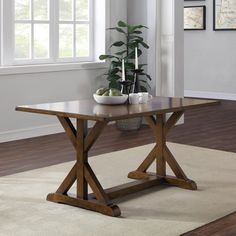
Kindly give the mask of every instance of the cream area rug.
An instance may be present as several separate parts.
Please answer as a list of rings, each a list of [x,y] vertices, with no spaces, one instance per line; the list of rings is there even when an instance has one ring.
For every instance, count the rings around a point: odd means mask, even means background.
[[[122,218],[113,218],[97,213],[65,205],[49,202],[45,200],[48,193],[55,191],[62,180],[72,166],[73,162],[47,167],[0,178],[0,235],[23,236],[65,236],[69,235],[86,236],[176,236],[228,214],[236,210],[236,154],[227,152],[169,143],[168,145],[189,177],[197,182],[199,189],[195,191],[186,190],[174,187],[156,187],[117,201],[122,213]],[[126,177],[128,172],[135,169],[154,145],[147,145],[136,148],[106,154],[90,158],[90,163],[102,184],[105,188],[131,181]]]

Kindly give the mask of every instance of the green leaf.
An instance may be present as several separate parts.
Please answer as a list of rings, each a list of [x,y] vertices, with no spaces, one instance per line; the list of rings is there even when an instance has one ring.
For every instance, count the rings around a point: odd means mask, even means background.
[[[149,49],[149,46],[145,43],[141,41],[142,42],[139,42],[144,48]]]
[[[111,64],[113,67],[121,67],[122,66],[122,62],[118,61],[119,62],[115,61],[112,61]]]
[[[101,60],[105,60],[109,58],[117,58],[115,56],[109,55],[100,55],[99,58]]]
[[[128,51],[125,50],[120,52],[114,53],[117,55],[122,55]]]
[[[118,82],[115,80],[111,80],[109,84],[109,88],[114,88],[120,90],[120,86],[119,82]]]
[[[133,34],[142,34],[142,31],[134,31]]]
[[[126,75],[126,79],[132,81],[134,81],[134,76],[132,75]]]
[[[147,66],[147,64],[139,64],[139,68],[141,69],[145,66]]]
[[[123,29],[122,29],[118,27],[114,27],[112,28],[108,28],[108,30],[115,30],[121,33],[127,34],[126,33]]]
[[[115,46],[116,47],[120,47],[124,45],[125,43],[121,41],[118,41],[114,43],[109,47]]]
[[[147,29],[149,28],[143,25],[136,25],[135,27],[134,25],[134,30],[139,29],[146,28]]]
[[[129,25],[128,26],[128,32],[130,35],[133,31],[133,26]]]
[[[104,60],[110,57],[107,55],[100,55],[99,58],[100,60]]]
[[[136,41],[132,41],[134,42],[128,43],[128,47],[134,50],[137,46],[138,48],[138,43]]]
[[[141,92],[147,92],[147,88],[141,85],[140,88]]]
[[[131,44],[135,44],[138,45],[143,43],[144,42],[138,39],[134,40],[133,41],[132,39]]]
[[[99,58],[101,60],[105,60],[109,58],[109,59],[114,58],[119,60],[119,57],[114,56],[110,55],[100,55]]]
[[[132,51],[128,56],[129,59],[135,59],[135,51]],[[142,55],[142,52],[139,48],[138,51],[138,57]]]
[[[110,70],[109,69],[109,74],[112,75],[116,74],[121,71],[120,70],[119,68],[114,68]]]
[[[141,44],[144,48],[149,49],[149,47],[146,43],[139,39],[135,39],[131,41],[131,44],[137,45]]]
[[[140,75],[144,75],[151,81],[152,80],[151,76],[145,73],[140,73]]]
[[[140,80],[139,78],[139,81],[146,84],[148,82],[145,80]]]
[[[151,81],[152,79],[150,75],[146,74],[145,74],[147,78]]]
[[[134,63],[125,63],[125,68],[128,69],[135,69],[135,67]]]
[[[131,39],[135,39],[133,40],[137,39],[141,41],[145,40],[141,37],[136,35],[130,35],[129,38]]]
[[[134,26],[128,26],[128,31],[130,34],[134,33],[137,29],[148,28],[146,26],[140,25],[136,25]]]
[[[112,80],[118,80],[122,77],[119,75],[108,75],[107,80],[111,81]]]
[[[124,22],[123,21],[119,21],[118,24],[119,27],[127,27],[127,24]]]

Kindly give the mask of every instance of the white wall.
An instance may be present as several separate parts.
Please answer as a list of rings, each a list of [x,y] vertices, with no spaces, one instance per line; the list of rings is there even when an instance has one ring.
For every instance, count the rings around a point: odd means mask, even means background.
[[[0,141],[7,141],[17,139],[52,133],[55,132],[60,131],[58,123],[55,117],[51,117],[40,115],[36,115],[28,113],[16,112],[14,110],[16,105],[31,104],[51,102],[73,100],[87,98],[91,97],[91,95],[98,86],[99,82],[96,78],[103,73],[103,70],[93,70],[67,71],[46,73],[24,74],[0,76],[0,107],[1,111],[0,124]]]
[[[31,104],[49,102],[64,101],[89,98],[100,84],[105,82],[98,77],[104,73],[104,69],[84,69],[80,70],[42,73],[0,75],[0,142],[41,135],[57,132],[61,130],[55,117],[52,117],[27,113],[17,112],[14,111],[16,105]],[[111,0],[110,24],[113,25],[120,19],[127,20],[127,4],[126,0]]]
[[[202,2],[185,2],[185,5],[206,5],[206,15],[207,27],[206,31],[185,31],[185,85],[186,95],[192,96],[191,95],[216,98],[236,99],[236,35],[236,31],[213,31],[213,1],[209,0]]]
[[[156,39],[161,41],[161,49],[160,53],[161,61],[161,75],[160,73],[161,81],[161,95],[166,96],[170,96],[183,97],[184,93],[184,42],[183,19],[183,0],[161,0],[161,11],[159,12],[160,16],[157,20],[161,21],[161,26],[160,39]]]
[[[183,15],[183,0],[128,0],[128,20],[130,24],[143,24],[149,27],[148,31],[144,31],[144,37],[147,41],[150,47],[147,54],[142,55],[142,63],[148,63],[147,71],[152,76],[153,80],[151,84],[152,88],[152,93],[165,96],[183,96],[184,90],[184,58],[183,60],[184,52]]]
[[[141,24],[145,26],[149,27],[149,29],[142,29],[143,33],[142,37],[143,37],[145,42],[147,42],[150,47],[148,50],[144,48],[142,48],[143,53],[142,55],[139,59],[139,63],[146,64],[148,64],[148,56],[151,52],[155,51],[155,42],[151,43],[149,39],[149,36],[151,32],[155,32],[155,28],[150,28],[150,26],[148,20],[147,13],[150,9],[148,7],[148,1],[146,0],[128,0],[127,3],[127,19],[129,24],[133,25],[137,25]],[[146,67],[145,70],[150,74],[153,79],[150,83],[151,88],[151,93],[154,94],[155,92],[155,87],[156,83],[155,79],[155,75],[156,74],[150,73],[149,68]],[[154,9],[154,10],[156,14],[156,9]],[[150,2],[154,0],[149,0]]]
[[[133,25],[137,25],[141,24],[147,26],[147,15],[145,14],[147,11],[147,0],[128,0],[127,3],[127,20],[129,24]],[[139,64],[140,63],[147,63],[147,51],[144,47],[143,49],[143,54],[140,58]],[[143,34],[142,36],[147,43],[148,29],[147,31],[147,29],[143,29]]]

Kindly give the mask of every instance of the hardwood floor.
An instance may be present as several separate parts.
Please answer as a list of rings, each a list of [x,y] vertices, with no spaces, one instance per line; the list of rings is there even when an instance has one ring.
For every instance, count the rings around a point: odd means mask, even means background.
[[[226,216],[222,218],[208,224],[204,226],[194,230],[186,233],[180,236],[235,236],[236,234],[236,213],[232,213],[232,214]]]
[[[185,112],[185,124],[175,127],[168,137],[168,141],[185,144],[215,149],[233,152],[236,152],[236,102],[230,101],[222,101],[220,105],[216,106],[201,108]],[[74,160],[75,153],[72,146],[64,134],[57,134],[46,136],[0,144],[0,177],[6,175],[65,162]],[[147,126],[143,126],[139,131],[123,132],[116,130],[115,126],[113,125],[107,127],[91,151],[90,156],[101,154],[147,144],[154,142],[154,137],[152,132]],[[236,213],[232,215],[205,227],[215,229],[217,229],[217,235],[223,236],[236,235]],[[189,236],[204,235],[213,235],[212,231],[205,229],[194,231],[185,235]],[[200,234],[195,233],[200,232]]]
[[[173,142],[214,149],[232,152],[236,152],[236,101],[222,101],[219,106],[215,106],[197,109],[195,110],[185,112],[185,125],[177,126],[174,130],[170,135],[168,140]]]
[[[47,136],[11,142],[0,144],[0,176],[7,175],[38,168],[75,160],[75,150],[65,134],[56,134]],[[112,125],[107,127],[99,138],[89,154],[91,156],[97,155],[137,146],[152,143],[154,140],[153,134],[149,128],[144,126],[138,131],[124,133],[116,130],[115,126]]]

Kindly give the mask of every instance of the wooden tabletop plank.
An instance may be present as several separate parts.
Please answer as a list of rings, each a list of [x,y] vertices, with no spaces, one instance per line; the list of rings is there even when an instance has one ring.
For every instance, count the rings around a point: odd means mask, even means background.
[[[129,118],[141,116],[148,116],[158,114],[163,114],[171,112],[180,111],[206,106],[219,104],[219,101],[213,100],[182,98],[160,97],[153,97],[147,104],[129,105],[101,105],[97,104],[94,100],[84,100],[63,102],[49,103],[32,105],[18,106],[16,108],[17,111],[21,111],[26,112],[60,116],[74,118],[99,121],[112,121]]]

